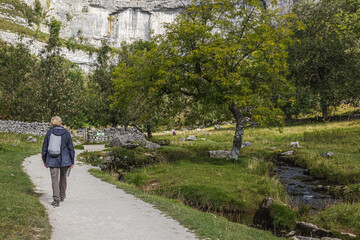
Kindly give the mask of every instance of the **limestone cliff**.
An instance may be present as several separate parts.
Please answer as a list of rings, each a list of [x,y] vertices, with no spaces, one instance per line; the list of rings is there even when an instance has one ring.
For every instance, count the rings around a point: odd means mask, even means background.
[[[182,11],[183,7],[190,0],[40,0],[43,8],[47,10],[48,19],[54,18],[62,22],[60,37],[67,39],[72,38],[84,44],[100,47],[103,41],[114,47],[119,47],[123,41],[131,42],[137,39],[142,39],[149,40],[153,35],[160,34],[164,32],[163,24],[172,22],[178,14]],[[95,57],[75,57],[83,54],[78,53],[76,54],[67,54],[68,59],[77,63],[85,69],[91,68],[91,62]],[[283,9],[289,8],[297,0],[278,0],[278,6]],[[24,26],[26,21],[10,16],[6,16],[0,13],[0,18],[7,18]],[[2,39],[9,42],[13,42],[14,37],[6,38],[10,34],[0,34]],[[40,29],[44,32],[48,33],[48,26],[42,25]],[[35,0],[24,0],[29,5],[33,5]],[[262,0],[265,6],[269,0]]]

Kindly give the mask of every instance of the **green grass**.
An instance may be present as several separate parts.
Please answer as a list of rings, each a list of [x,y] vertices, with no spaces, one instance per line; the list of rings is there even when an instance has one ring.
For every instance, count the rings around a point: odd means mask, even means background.
[[[224,218],[216,215],[195,210],[192,208],[184,205],[177,200],[173,200],[154,195],[147,194],[142,192],[128,184],[117,181],[116,178],[98,170],[92,169],[89,171],[95,176],[103,180],[113,184],[122,189],[126,192],[135,196],[151,204],[176,220],[184,226],[195,232],[197,236],[207,239],[213,239],[232,240],[236,239],[249,240],[265,239],[269,240],[276,239],[280,239],[267,232],[253,229],[240,224],[231,222]]]
[[[327,208],[323,211],[315,216],[310,218],[309,220],[321,227],[337,232],[345,232],[360,235],[360,203],[356,203],[354,204],[340,204],[336,206]]]
[[[50,239],[51,227],[49,223],[47,214],[44,207],[39,201],[38,196],[34,191],[34,187],[27,174],[25,174],[22,168],[22,163],[25,157],[38,153],[41,149],[40,140],[36,143],[26,143],[26,136],[6,133],[0,133],[0,177],[1,181],[0,190],[0,239]]]

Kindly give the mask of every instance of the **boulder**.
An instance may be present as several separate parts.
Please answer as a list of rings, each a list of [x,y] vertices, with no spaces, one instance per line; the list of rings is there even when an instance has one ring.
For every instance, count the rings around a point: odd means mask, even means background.
[[[274,220],[272,216],[271,217],[271,213],[270,209],[273,202],[273,199],[271,198],[265,198],[262,202],[259,208],[256,212],[253,219],[253,224],[257,227],[262,229],[267,230],[273,229],[273,222]]]
[[[290,147],[293,148],[300,148],[300,146],[299,142],[290,142]]]
[[[153,149],[157,149],[161,147],[159,144],[147,141],[145,143],[145,147],[148,148]]]
[[[302,235],[311,236],[314,230],[318,229],[318,226],[315,225],[311,223],[303,222],[296,222],[296,228],[297,232],[298,232]]]
[[[110,143],[110,146],[117,147],[123,147],[129,149],[134,149],[140,145],[132,141],[130,137],[127,136],[129,135],[124,135],[116,138],[113,138]]]
[[[227,157],[230,153],[230,151],[218,150],[214,151],[209,151],[209,154],[210,158],[227,158]]]
[[[197,141],[196,137],[193,135],[191,135],[184,140],[188,141]]]

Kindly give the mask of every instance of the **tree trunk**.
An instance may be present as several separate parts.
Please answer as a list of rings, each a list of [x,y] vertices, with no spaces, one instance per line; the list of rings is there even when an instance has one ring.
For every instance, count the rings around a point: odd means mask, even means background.
[[[151,125],[149,124],[147,124],[147,135],[148,139],[152,138],[152,136]]]
[[[243,137],[244,135],[245,119],[244,117],[238,108],[235,104],[232,104],[229,108],[235,118],[236,122],[236,126],[232,149],[230,155],[229,153],[228,159],[232,159],[237,160],[242,144]]]
[[[327,121],[329,116],[329,108],[327,102],[326,104],[326,100],[322,100],[324,101],[321,101],[320,106],[321,104],[321,108],[323,119],[323,121]]]

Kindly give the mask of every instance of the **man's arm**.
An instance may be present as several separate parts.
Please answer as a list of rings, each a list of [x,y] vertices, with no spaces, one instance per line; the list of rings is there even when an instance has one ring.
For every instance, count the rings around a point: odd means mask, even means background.
[[[46,134],[44,138],[42,149],[42,159],[45,165],[47,156],[48,142],[48,134]]]

